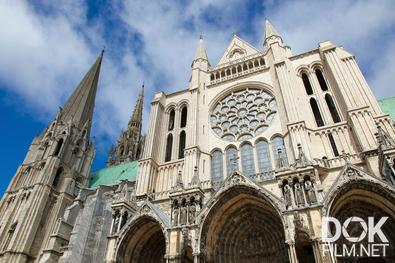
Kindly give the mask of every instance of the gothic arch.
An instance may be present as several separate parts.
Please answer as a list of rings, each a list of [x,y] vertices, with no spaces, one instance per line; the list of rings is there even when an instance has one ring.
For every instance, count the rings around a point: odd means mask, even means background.
[[[237,173],[234,173],[226,179],[223,186],[208,202],[203,208],[201,213],[198,218],[199,226],[199,240],[201,257],[206,263],[221,262],[233,263],[236,262],[255,262],[260,258],[273,258],[272,262],[288,262],[288,257],[285,236],[284,221],[281,212],[284,208],[280,200],[264,189],[258,186],[245,177]]]
[[[148,212],[139,214],[134,217],[128,222],[119,235],[115,251],[115,258],[117,263],[164,263],[165,261],[164,257],[168,251],[168,238],[165,229],[165,223],[160,219]],[[142,205],[147,207],[149,205]]]
[[[381,229],[389,241],[389,246],[386,251],[387,257],[378,258],[379,261],[375,261],[369,257],[361,258],[362,262],[395,262],[395,238],[393,234],[395,231],[395,189],[379,179],[369,175],[352,165],[346,165],[343,169],[335,183],[325,198],[322,210],[322,216],[329,216],[334,217],[342,223],[348,218],[353,217],[359,217],[367,222],[368,217],[374,217],[375,224],[383,217],[388,216],[387,220]],[[359,236],[362,230],[358,224],[349,228],[350,236]],[[336,243],[342,246],[343,244],[348,245],[349,243],[342,235]],[[337,262],[347,262],[348,258],[341,258]],[[363,239],[360,243],[367,245],[367,239]],[[330,227],[329,231],[334,231]]]

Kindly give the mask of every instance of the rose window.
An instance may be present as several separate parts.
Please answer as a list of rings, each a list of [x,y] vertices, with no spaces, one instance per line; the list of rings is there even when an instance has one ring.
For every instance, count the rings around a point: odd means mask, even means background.
[[[274,118],[275,117],[277,104],[273,96],[263,90],[255,88],[248,88],[243,90],[235,91],[218,102],[216,104],[211,114],[210,119],[211,127],[215,134],[221,138],[228,141],[240,141],[247,140],[265,131]]]

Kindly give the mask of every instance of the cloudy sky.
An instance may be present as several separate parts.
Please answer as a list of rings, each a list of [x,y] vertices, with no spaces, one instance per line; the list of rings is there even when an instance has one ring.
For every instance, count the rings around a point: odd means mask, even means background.
[[[148,120],[149,102],[156,91],[172,92],[186,87],[190,74],[190,64],[194,56],[200,33],[204,35],[208,55],[212,66],[217,63],[234,32],[258,48],[262,50],[264,17],[268,17],[281,34],[295,54],[315,48],[320,41],[329,40],[344,47],[356,56],[358,62],[377,98],[395,95],[395,0],[359,1],[281,1],[213,0],[158,1],[136,0],[131,1],[109,0],[105,1],[57,0],[28,1],[18,0],[0,0],[0,112],[2,127],[0,131],[0,194],[5,190],[17,167],[22,162],[32,138],[43,130],[94,61],[104,46],[106,51],[101,73],[95,111],[93,133],[96,139],[97,154],[93,169],[103,167],[108,148],[117,138],[121,129],[126,125],[140,87],[144,81],[146,89],[144,119]]]

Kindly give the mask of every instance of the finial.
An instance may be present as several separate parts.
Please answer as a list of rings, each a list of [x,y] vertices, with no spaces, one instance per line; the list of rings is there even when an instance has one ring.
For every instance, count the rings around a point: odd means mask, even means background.
[[[200,35],[200,40],[203,40],[203,32],[201,32]]]

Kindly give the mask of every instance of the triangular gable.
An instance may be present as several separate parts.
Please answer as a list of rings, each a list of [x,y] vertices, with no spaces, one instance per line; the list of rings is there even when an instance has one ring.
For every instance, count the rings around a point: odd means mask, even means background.
[[[233,37],[230,43],[224,53],[218,64],[219,65],[231,62],[238,59],[250,56],[255,54],[260,53],[260,51],[247,42],[243,40],[236,35],[233,35]]]
[[[140,214],[144,214],[153,216],[153,217],[158,219],[164,226],[170,226],[170,220],[169,216],[158,207],[151,203],[150,201],[146,200],[141,206],[139,210]]]
[[[386,182],[380,178],[371,175],[366,172],[353,164],[347,163],[340,172],[335,181],[331,187],[326,194],[324,200],[324,202],[328,202],[329,198],[330,200],[334,194],[341,186],[350,181],[361,180],[369,181],[373,183],[376,183],[386,188],[390,187],[390,185]]]

